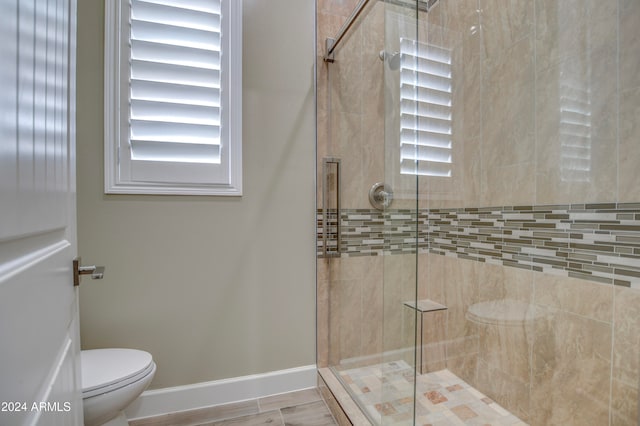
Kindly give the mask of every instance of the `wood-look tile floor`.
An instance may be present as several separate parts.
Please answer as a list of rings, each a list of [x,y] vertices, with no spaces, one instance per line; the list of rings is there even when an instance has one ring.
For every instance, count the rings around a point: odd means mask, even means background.
[[[252,400],[182,412],[172,413],[159,416],[129,421],[130,426],[258,426],[262,425],[277,426],[337,426],[336,422],[317,389],[313,388],[301,391],[283,394]]]

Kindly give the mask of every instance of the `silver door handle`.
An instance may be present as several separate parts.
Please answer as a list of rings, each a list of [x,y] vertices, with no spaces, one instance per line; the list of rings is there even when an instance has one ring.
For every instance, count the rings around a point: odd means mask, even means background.
[[[81,261],[81,257],[76,257],[73,261],[73,274],[74,286],[79,286],[80,280],[81,275],[90,275],[92,279],[103,279],[104,275],[105,267],[103,266],[97,266],[93,265],[89,266],[80,266]]]

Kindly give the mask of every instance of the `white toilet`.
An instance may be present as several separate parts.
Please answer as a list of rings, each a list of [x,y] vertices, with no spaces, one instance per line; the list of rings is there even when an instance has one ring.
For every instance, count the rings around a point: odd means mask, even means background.
[[[148,386],[152,380],[155,373],[156,367],[150,354],[143,351],[131,349],[98,349],[81,351],[82,391],[84,418],[85,426],[124,426],[129,425],[122,411],[135,400]]]

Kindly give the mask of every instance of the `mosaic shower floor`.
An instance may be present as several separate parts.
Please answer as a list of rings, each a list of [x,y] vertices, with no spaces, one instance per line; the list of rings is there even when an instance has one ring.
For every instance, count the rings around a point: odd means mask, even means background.
[[[416,424],[436,426],[466,425],[481,426],[527,426],[524,422],[478,391],[448,370],[439,371],[417,376],[416,381]],[[385,416],[384,424],[412,425],[412,420],[414,375],[412,367],[403,361],[395,361],[379,365],[356,368],[337,372],[339,376],[361,403],[369,416],[380,423],[381,416]]]

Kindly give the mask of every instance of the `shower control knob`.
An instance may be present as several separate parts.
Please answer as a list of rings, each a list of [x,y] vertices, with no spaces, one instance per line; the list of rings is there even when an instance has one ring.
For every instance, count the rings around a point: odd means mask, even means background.
[[[390,206],[393,200],[393,191],[385,183],[379,182],[372,186],[369,192],[369,200],[372,206],[378,210],[382,210]]]

